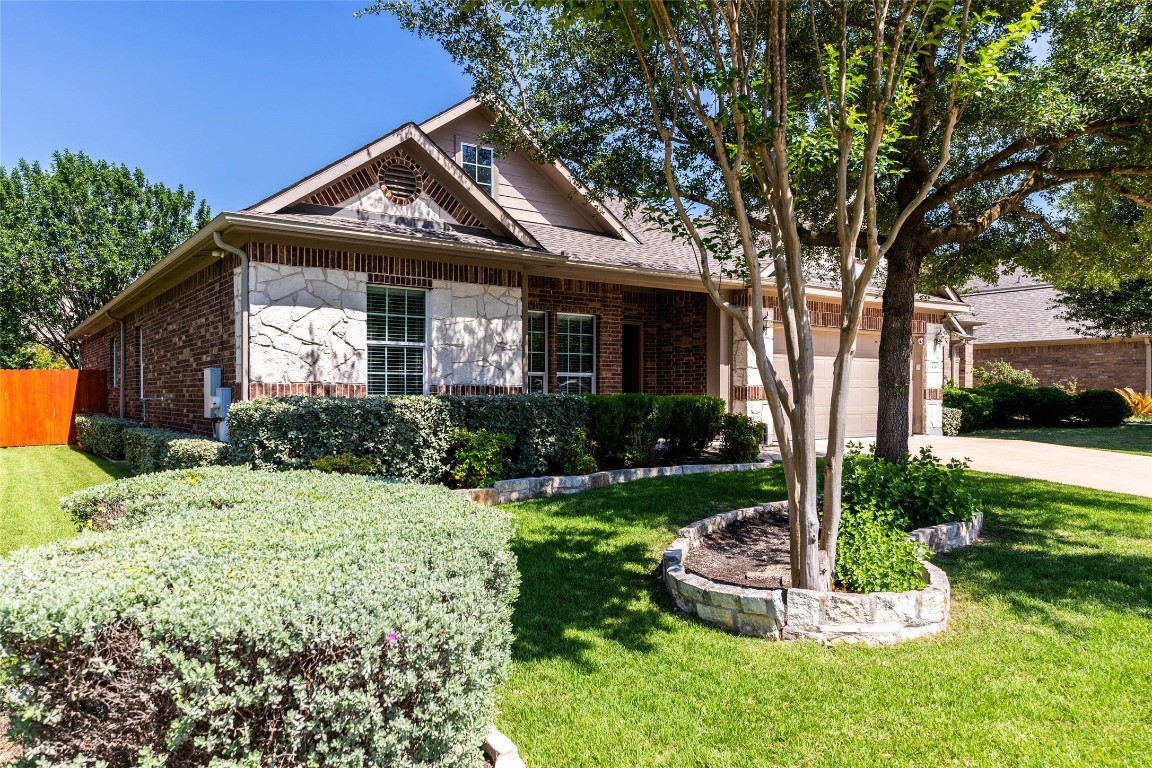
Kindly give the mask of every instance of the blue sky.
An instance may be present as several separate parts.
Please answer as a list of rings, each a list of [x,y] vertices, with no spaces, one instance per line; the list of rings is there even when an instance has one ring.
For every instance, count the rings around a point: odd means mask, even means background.
[[[369,0],[317,2],[19,2],[0,0],[0,166],[9,167],[22,157],[47,163],[54,149],[81,150],[94,157],[141,168],[149,179],[193,190],[217,212],[245,207],[408,121],[419,121],[468,96],[470,84],[436,43],[414,37],[388,16],[353,17]]]

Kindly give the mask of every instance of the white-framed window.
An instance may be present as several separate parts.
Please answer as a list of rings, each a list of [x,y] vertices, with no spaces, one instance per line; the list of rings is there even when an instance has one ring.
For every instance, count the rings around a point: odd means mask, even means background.
[[[368,395],[409,395],[426,393],[425,372],[427,327],[426,312],[426,292],[422,290],[376,285],[368,287],[367,306]]]
[[[595,391],[595,318],[591,315],[567,314],[557,314],[556,319],[557,392],[571,394],[590,393]]]
[[[144,334],[143,325],[136,327],[136,342],[138,357],[138,373],[139,377],[138,386],[138,395],[141,400],[145,397],[144,386],[145,369],[144,360]]]
[[[527,362],[526,375],[527,373],[526,391],[530,393],[542,393],[547,391],[547,316],[545,312],[528,312],[526,332]]]
[[[110,338],[110,351],[109,362],[111,377],[111,386],[115,388],[119,387],[119,346],[118,339],[114,338]]]
[[[491,147],[486,147],[465,143],[461,144],[461,164],[464,171],[482,188],[489,194],[493,194],[494,183],[493,151]]]

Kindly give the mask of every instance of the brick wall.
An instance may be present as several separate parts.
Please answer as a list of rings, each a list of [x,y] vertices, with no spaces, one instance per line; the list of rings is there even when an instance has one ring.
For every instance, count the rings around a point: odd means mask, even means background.
[[[238,261],[232,256],[214,263],[134,311],[126,318],[125,397],[125,417],[143,420],[144,406],[140,399],[137,329],[143,329],[144,395],[165,399],[147,403],[148,425],[207,435],[211,433],[211,422],[203,416],[203,367],[222,368],[222,386],[233,388],[234,399],[241,399],[235,376],[235,326],[233,286],[233,273]],[[115,323],[81,344],[83,368],[102,368],[109,371],[110,384],[109,339],[119,337],[119,325]],[[110,386],[108,396],[108,412],[115,415],[119,413],[119,390]]]
[[[548,314],[548,391],[555,391],[557,363],[556,352],[556,313],[566,313],[592,315],[596,316],[596,392],[603,394],[614,394],[622,391],[622,370],[621,327],[623,316],[623,287],[619,285],[578,280],[529,276],[524,298],[527,311],[542,311]]]
[[[657,291],[653,292],[625,291],[623,295],[623,322],[640,322],[643,329],[643,391],[650,394],[701,394],[707,392],[707,313],[710,300],[706,294],[680,291]]]
[[[975,347],[974,364],[978,367],[988,362],[1003,360],[1015,367],[1027,369],[1039,379],[1041,386],[1075,378],[1079,389],[1098,388],[1108,389],[1130,387],[1142,392],[1146,386],[1146,354],[1144,340],[1135,340],[1109,340],[1028,346],[994,347],[979,345]]]

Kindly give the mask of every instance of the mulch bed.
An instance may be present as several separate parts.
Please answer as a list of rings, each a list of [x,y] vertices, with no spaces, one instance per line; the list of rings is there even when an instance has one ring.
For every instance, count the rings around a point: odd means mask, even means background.
[[[736,586],[758,588],[777,588],[790,586],[789,530],[787,514],[781,511],[763,513],[760,517],[736,522],[703,538],[699,546],[687,553],[684,564],[685,570],[711,580]]]

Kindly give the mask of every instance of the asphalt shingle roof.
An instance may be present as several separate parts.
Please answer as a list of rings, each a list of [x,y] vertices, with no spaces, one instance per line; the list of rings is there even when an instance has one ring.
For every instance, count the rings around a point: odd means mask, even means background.
[[[975,282],[969,285],[963,298],[972,308],[975,319],[985,324],[976,330],[976,345],[1073,340],[1087,337],[1059,318],[1059,308],[1054,307],[1059,292],[1051,285],[1038,280],[1025,273],[1010,273],[995,283]]]

